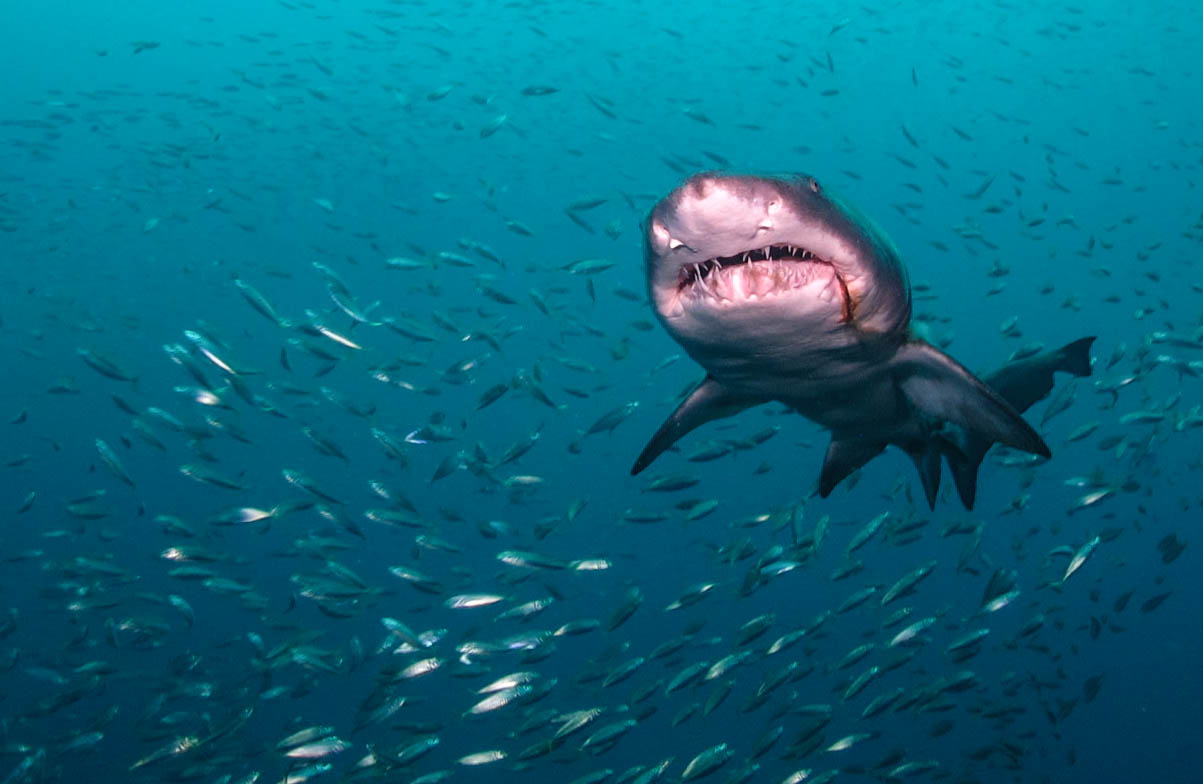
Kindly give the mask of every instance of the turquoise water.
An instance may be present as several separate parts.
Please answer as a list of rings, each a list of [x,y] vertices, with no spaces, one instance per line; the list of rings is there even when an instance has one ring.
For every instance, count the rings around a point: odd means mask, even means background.
[[[1197,514],[1201,218],[1197,11],[1193,6],[890,4],[829,9],[759,5],[466,3],[44,4],[0,12],[0,317],[7,383],[0,387],[2,567],[0,781],[232,781],[450,780],[630,781],[667,759],[662,780],[680,780],[696,755],[725,742],[731,757],[707,779],[780,782],[801,768],[839,780],[1088,781],[1110,778],[1190,782],[1198,653]],[[891,450],[822,500],[814,492],[828,436],[775,403],[700,428],[635,479],[627,469],[700,370],[659,326],[646,300],[641,224],[651,206],[689,175],[707,169],[810,174],[847,197],[895,240],[914,284],[915,330],[982,374],[1024,347],[1097,335],[1091,379],[1058,378],[1053,400],[1027,412],[1055,454],[1035,463],[998,448],[985,460],[972,513],[959,505],[947,476],[933,512],[905,455]],[[473,713],[481,688],[512,672],[534,673],[508,705]],[[308,726],[344,741],[289,758],[283,738]],[[998,612],[979,612],[994,573],[1011,575],[1019,597]],[[881,607],[880,595],[906,573],[936,563],[914,592]],[[888,646],[899,630],[932,617],[919,645]],[[849,556],[846,548],[866,523],[886,513],[882,529]],[[1062,584],[1069,558],[1097,535],[1098,549]],[[576,711],[601,710],[582,730],[566,733]],[[948,646],[979,628],[990,633],[959,653]],[[430,737],[439,743],[411,762],[401,752]],[[853,593],[879,588],[862,606],[836,611]],[[514,566],[513,550],[543,557],[543,566]],[[880,714],[862,716],[873,699],[898,692]],[[739,663],[706,679],[714,663],[744,651]],[[876,665],[881,673],[854,695],[852,681]],[[762,567],[785,560],[798,567],[758,579]],[[768,653],[775,639],[805,629],[787,649]],[[769,628],[741,645],[753,618]],[[665,475],[683,490],[648,489]]]

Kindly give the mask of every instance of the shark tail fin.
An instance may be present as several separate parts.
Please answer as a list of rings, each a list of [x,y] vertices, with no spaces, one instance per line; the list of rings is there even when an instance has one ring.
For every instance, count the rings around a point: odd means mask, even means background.
[[[1058,362],[1055,369],[1067,372],[1079,377],[1086,377],[1092,375],[1092,366],[1090,354],[1091,346],[1096,337],[1090,336],[1072,342],[1058,349]]]

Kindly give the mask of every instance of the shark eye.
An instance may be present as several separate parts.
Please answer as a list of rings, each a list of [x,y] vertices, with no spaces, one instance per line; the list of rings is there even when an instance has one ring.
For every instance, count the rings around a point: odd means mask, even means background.
[[[807,177],[807,184],[813,193],[817,194],[821,194],[821,189],[819,184],[816,179],[812,177]]]

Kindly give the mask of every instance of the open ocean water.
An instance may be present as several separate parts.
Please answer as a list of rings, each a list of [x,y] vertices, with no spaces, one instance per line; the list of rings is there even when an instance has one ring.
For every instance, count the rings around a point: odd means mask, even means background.
[[[0,9],[0,515],[0,784],[24,782],[777,782],[1200,782],[1197,711],[1203,692],[1199,529],[1203,376],[1200,11],[1194,3],[655,3],[313,1],[169,3],[42,0]],[[628,471],[646,442],[703,372],[659,323],[647,300],[643,223],[653,205],[691,175],[705,170],[808,174],[842,195],[895,240],[913,284],[913,331],[983,375],[1020,356],[1096,335],[1090,378],[1058,373],[1052,394],[1024,414],[1054,452],[1048,460],[996,446],[984,460],[973,510],[963,508],[947,470],[933,511],[907,455],[890,448],[823,498],[815,492],[828,434],[776,402],[697,428],[635,478]]]

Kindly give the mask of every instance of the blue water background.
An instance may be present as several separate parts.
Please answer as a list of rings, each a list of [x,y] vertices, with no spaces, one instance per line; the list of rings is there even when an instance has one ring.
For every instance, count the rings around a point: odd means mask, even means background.
[[[653,661],[624,685],[572,685],[588,661],[619,645],[613,664],[647,652],[698,619],[707,622],[679,664],[722,656],[744,620],[775,611],[770,639],[809,620],[867,583],[887,584],[929,559],[940,563],[913,602],[956,621],[974,612],[986,577],[954,573],[963,540],[938,537],[950,521],[983,521],[982,553],[1020,574],[1021,600],[990,621],[990,645],[968,665],[989,688],[956,696],[957,710],[930,719],[890,713],[871,726],[880,733],[857,759],[762,760],[764,781],[778,781],[795,768],[871,765],[895,747],[986,782],[1015,776],[966,755],[1003,738],[1026,750],[1019,781],[1195,780],[1193,712],[1199,696],[1198,442],[1193,430],[1118,423],[1131,410],[1197,406],[1199,381],[1159,366],[1120,392],[1118,405],[1080,381],[1075,405],[1044,430],[1056,457],[1029,474],[987,462],[972,515],[947,496],[929,516],[906,458],[894,452],[868,466],[856,487],[805,503],[806,527],[830,514],[829,544],[817,560],[741,600],[736,591],[748,563],[725,564],[715,550],[750,537],[761,550],[786,534],[735,523],[809,497],[827,439],[815,426],[768,406],[689,437],[737,437],[777,424],[781,433],[757,449],[699,466],[668,453],[651,473],[697,473],[702,486],[672,497],[648,492],[626,469],[698,370],[686,359],[651,372],[675,347],[646,307],[614,293],[643,290],[639,221],[654,201],[697,167],[813,173],[886,228],[934,299],[916,302],[952,355],[978,371],[993,368],[1029,339],[1052,345],[1093,333],[1101,361],[1123,343],[1124,359],[1095,377],[1114,380],[1136,371],[1136,352],[1159,330],[1189,335],[1199,324],[1200,142],[1196,7],[1186,4],[991,5],[890,3],[841,9],[715,4],[122,4],[41,3],[0,12],[0,261],[3,441],[3,603],[18,619],[3,645],[20,653],[3,677],[4,743],[47,749],[46,780],[154,780],[164,768],[126,769],[157,746],[134,721],[154,698],[193,680],[218,684],[210,700],[172,697],[196,727],[253,703],[256,711],[207,778],[259,770],[276,782],[287,767],[270,745],[298,726],[327,723],[354,742],[326,779],[348,771],[368,743],[401,744],[403,730],[349,730],[382,662],[373,658],[349,675],[280,669],[272,683],[313,683],[299,698],[256,702],[248,631],[280,643],[274,619],[326,631],[315,645],[345,652],[353,635],[370,651],[382,639],[381,615],[449,632],[443,645],[610,614],[630,585],[641,587],[646,603],[621,629],[561,640],[537,669],[561,680],[545,704],[567,709],[621,705],[634,688],[676,671]],[[362,522],[368,539],[332,556],[389,593],[352,619],[332,620],[304,599],[286,616],[293,575],[322,565],[293,544],[311,531],[336,529],[310,513],[241,528],[210,528],[205,519],[233,506],[268,506],[298,496],[279,476],[285,466],[309,473],[357,513],[376,505],[365,480],[378,477],[406,493],[458,554],[416,551],[413,533]],[[185,438],[161,428],[166,454],[137,439],[111,394],[200,423],[205,412],[172,389],[191,382],[161,349],[198,325],[225,342],[252,382],[293,415],[283,421],[233,403],[253,445],[218,436],[205,444],[245,493],[193,483],[177,467],[195,461]],[[745,753],[772,721],[737,709],[775,660],[740,673],[737,689],[714,716],[670,727],[671,715],[706,692],[653,699],[662,708],[603,757],[535,761],[527,777],[550,782],[675,756],[674,776],[695,753],[724,740]],[[333,307],[312,261],[333,267],[363,304],[425,323],[437,340],[418,345],[380,327],[349,332],[367,346],[318,379],[320,362],[291,350],[291,374],[277,360],[288,334],[249,308],[231,281],[250,281],[288,318]],[[441,747],[415,767],[415,775],[486,747],[518,752],[537,736],[507,739],[507,717],[462,721],[478,682],[436,674],[414,682],[405,720],[443,722]],[[179,542],[152,519],[177,514],[233,559],[215,567],[268,597],[264,613],[170,577],[160,551]],[[410,563],[463,590],[495,590],[521,602],[546,594],[544,579],[566,596],[532,624],[498,627],[492,610],[455,614],[387,574],[392,564]],[[464,470],[431,484],[439,461],[479,442],[492,455],[539,429],[538,446],[512,469],[545,479],[521,504]],[[850,613],[792,657],[820,668],[794,685],[799,703],[840,701],[823,669],[861,641],[877,615]],[[458,439],[410,448],[407,470],[384,458],[366,423],[316,395],[323,384],[378,407],[372,423],[402,437],[442,411]],[[931,518],[917,544],[872,543],[855,579],[830,581],[851,532],[882,510]],[[116,606],[74,613],[56,586],[77,556],[109,560],[139,578],[131,585],[93,587]],[[98,689],[49,718],[21,717],[57,689],[25,668],[69,669],[99,658],[117,668]],[[510,587],[494,555],[509,548],[613,560],[608,572],[539,574]],[[1057,545],[1076,547],[1108,526],[1122,529],[1060,594],[1037,586],[1057,573],[1042,560]],[[1103,690],[1053,729],[1031,689],[1000,697],[1003,679],[1062,681],[1047,700],[1079,698],[1085,678],[1102,673]],[[678,496],[718,498],[720,510],[701,521],[638,526],[619,519],[625,510],[670,510]],[[106,621],[156,615],[171,624],[158,649],[111,646]],[[539,364],[556,411],[517,390],[477,412],[481,392]],[[957,671],[939,649],[959,632],[946,632],[885,686],[912,685]],[[1063,481],[1099,469],[1111,484],[1135,483],[1098,508],[1066,516],[1080,492]],[[384,259],[445,251],[473,257],[475,270],[440,264],[433,273],[388,271]],[[120,717],[90,754],[54,750],[113,703]],[[1048,609],[1047,654],[1001,647],[1036,609]],[[396,372],[435,396],[371,380],[368,367],[405,353],[422,363]],[[116,359],[138,383],[102,379],[78,359],[81,346]],[[721,586],[694,611],[663,613],[664,605],[703,580]],[[137,486],[132,491],[99,464],[94,439],[113,444]],[[105,488],[105,519],[80,522],[63,505]],[[640,407],[611,434],[581,435],[601,414],[634,400]],[[306,424],[334,437],[350,461],[318,455],[300,432]],[[1153,444],[1139,461],[1097,446],[1113,433]],[[195,628],[141,594],[185,596],[197,613]],[[1001,730],[971,713],[1004,702],[1027,711]],[[1191,544],[1178,562],[1163,566],[1154,544],[1173,531]],[[589,503],[540,542],[532,530],[580,498]],[[561,267],[592,256],[615,263],[588,282]],[[828,739],[861,729],[858,705],[839,713]],[[596,195],[608,201],[582,214],[589,232],[565,216],[567,205]],[[200,674],[174,675],[171,662],[187,652],[204,658]],[[449,365],[481,359],[460,385],[442,380]],[[1069,444],[1065,436],[1090,419],[1103,423],[1097,436]],[[458,246],[461,238],[489,245],[505,268]],[[481,296],[480,277],[519,302],[508,306]],[[476,524],[502,519],[514,532],[487,540]],[[455,780],[481,780],[512,762],[457,772]],[[295,400],[268,384],[287,381],[314,393]],[[958,725],[940,740],[925,729],[946,715]],[[549,357],[578,357],[598,372],[574,372]],[[502,340],[503,352],[463,336],[482,330]],[[1143,615],[1139,602],[1172,589],[1162,608]],[[1091,639],[1091,616],[1124,626]],[[1031,493],[1022,514],[1001,514],[1019,492]],[[29,754],[6,748],[2,776]],[[1190,350],[1153,344],[1149,350],[1194,360]],[[532,288],[554,306],[550,317],[533,307]],[[1128,589],[1136,596],[1123,615],[1110,607]],[[435,310],[457,323],[453,334],[430,321]],[[551,95],[523,96],[530,84],[558,87]],[[14,514],[28,492],[39,494],[30,512]],[[999,334],[1016,315],[1022,340]],[[524,667],[503,657],[496,674]],[[78,394],[48,391],[66,379]],[[162,44],[135,54],[135,40]]]

